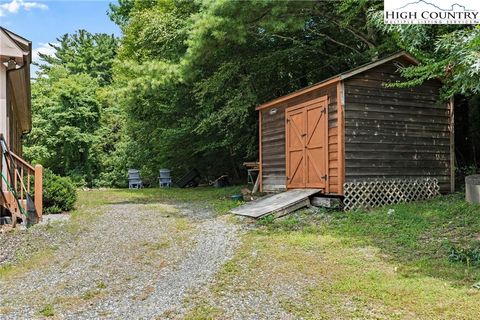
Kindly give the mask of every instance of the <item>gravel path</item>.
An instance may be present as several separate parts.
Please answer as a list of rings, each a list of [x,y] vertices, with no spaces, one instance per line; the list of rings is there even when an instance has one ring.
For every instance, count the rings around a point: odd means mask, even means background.
[[[61,242],[50,258],[46,257],[44,268],[37,268],[0,281],[0,319],[23,319],[40,318],[51,310],[55,317],[73,319],[129,319],[180,318],[188,311],[185,302],[190,294],[208,286],[221,266],[232,256],[238,243],[239,226],[227,221],[225,217],[214,217],[203,210],[183,210],[170,205],[132,204],[114,204],[100,215],[77,237]]]
[[[11,229],[4,226],[0,226],[0,265],[14,262],[20,258],[27,256],[32,252],[40,250],[46,243],[51,244],[59,243],[68,236],[65,233],[60,231],[55,233],[46,232],[44,228],[31,228],[26,233],[24,227],[20,227],[19,230],[11,231]],[[69,216],[68,214],[56,214],[54,215],[46,215],[43,222],[41,224],[48,227],[47,224],[68,220]]]

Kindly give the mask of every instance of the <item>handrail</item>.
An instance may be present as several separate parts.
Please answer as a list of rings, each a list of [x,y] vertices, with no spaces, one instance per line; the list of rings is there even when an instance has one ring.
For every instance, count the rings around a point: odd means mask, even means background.
[[[29,211],[34,208],[37,222],[41,221],[43,213],[43,167],[40,165],[33,166],[16,154],[9,150],[2,134],[0,134],[0,141],[4,150],[2,152],[2,157],[5,161],[5,163],[10,174],[7,175],[5,182],[9,187],[13,197],[17,203],[20,211],[24,210]],[[34,191],[33,204],[32,201],[31,192],[32,176],[34,183]],[[2,189],[0,192],[5,192]]]
[[[31,176],[34,176],[35,172],[35,168],[17,155],[10,151],[9,150],[9,154],[13,157],[9,158],[5,158],[7,162],[14,161],[13,165],[14,173],[14,179],[13,184],[15,191],[20,191],[21,199],[24,199],[24,191],[30,194],[31,186]],[[25,173],[26,169],[26,175],[27,181],[24,181]],[[18,186],[17,179],[20,184],[20,189]]]
[[[32,165],[28,163],[23,159],[21,158],[17,155],[11,151],[8,152],[13,156],[13,158],[32,171],[36,170],[35,169]]]

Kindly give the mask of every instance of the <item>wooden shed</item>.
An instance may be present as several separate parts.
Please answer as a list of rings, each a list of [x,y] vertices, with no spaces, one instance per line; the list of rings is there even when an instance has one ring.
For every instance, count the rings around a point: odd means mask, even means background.
[[[259,124],[260,190],[266,192],[300,188],[316,188],[329,195],[344,195],[344,183],[377,179],[437,178],[441,193],[454,190],[453,101],[441,101],[439,94],[441,82],[437,80],[429,80],[416,87],[406,88],[386,88],[385,83],[404,80],[399,73],[399,67],[417,64],[417,60],[403,51],[393,55],[340,74],[321,82],[258,106]]]

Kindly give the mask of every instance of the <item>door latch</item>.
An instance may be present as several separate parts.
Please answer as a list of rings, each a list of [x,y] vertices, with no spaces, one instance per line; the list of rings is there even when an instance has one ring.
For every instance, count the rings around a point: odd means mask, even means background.
[[[325,175],[321,177],[322,179],[327,180],[328,176],[326,175]]]

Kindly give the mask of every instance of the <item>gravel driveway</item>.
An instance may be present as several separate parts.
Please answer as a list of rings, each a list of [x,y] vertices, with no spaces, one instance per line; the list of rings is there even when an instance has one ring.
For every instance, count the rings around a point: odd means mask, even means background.
[[[215,217],[202,210],[187,210],[171,205],[122,203],[103,208],[105,212],[95,217],[95,221],[87,225],[80,235],[59,243],[57,248],[45,262],[42,269],[37,267],[0,280],[0,319],[22,319],[41,318],[48,315],[56,318],[83,319],[105,318],[118,319],[148,319],[181,318],[188,310],[188,298],[191,292],[197,292],[211,283],[220,267],[231,258],[238,243],[239,226],[229,222],[226,217]]]

